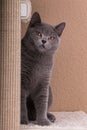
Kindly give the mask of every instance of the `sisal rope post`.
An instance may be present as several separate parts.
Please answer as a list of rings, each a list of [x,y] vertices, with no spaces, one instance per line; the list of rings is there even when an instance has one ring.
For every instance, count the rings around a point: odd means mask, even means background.
[[[0,0],[0,130],[19,130],[20,128],[20,90],[20,52],[21,45],[20,38],[21,40],[20,32],[21,34],[20,25],[21,24],[20,17],[20,0]]]

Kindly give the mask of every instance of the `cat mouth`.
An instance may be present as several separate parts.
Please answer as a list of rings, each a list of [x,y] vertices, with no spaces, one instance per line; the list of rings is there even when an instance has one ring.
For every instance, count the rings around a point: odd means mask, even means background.
[[[46,49],[45,45],[41,45],[40,48],[42,49]]]
[[[42,44],[42,47],[46,49],[44,44],[43,46]]]

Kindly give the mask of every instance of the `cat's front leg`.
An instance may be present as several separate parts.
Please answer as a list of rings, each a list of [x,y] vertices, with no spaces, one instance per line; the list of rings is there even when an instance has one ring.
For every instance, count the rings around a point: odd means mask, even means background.
[[[53,98],[52,93],[52,89],[50,85],[49,87],[49,91],[48,104],[48,110],[50,106],[51,106]],[[53,114],[48,112],[47,115],[48,119],[52,122],[55,122],[56,118]]]
[[[48,85],[42,84],[39,86],[38,87],[38,88],[34,96],[34,100],[36,111],[36,119],[38,124],[43,126],[46,125],[50,125],[51,123],[47,117],[48,103],[49,90],[48,86],[49,87]]]
[[[28,118],[27,113],[26,100],[26,95],[25,90],[21,90],[21,124],[28,124]]]

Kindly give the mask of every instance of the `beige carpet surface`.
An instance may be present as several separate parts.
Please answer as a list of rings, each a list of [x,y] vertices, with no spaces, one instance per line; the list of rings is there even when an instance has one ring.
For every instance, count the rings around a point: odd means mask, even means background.
[[[36,122],[31,122],[27,125],[21,125],[21,130],[26,130],[30,129],[28,130],[33,129],[39,129],[37,130],[41,129],[45,129],[45,130],[49,128],[49,129],[53,128],[52,129],[54,128],[58,130],[59,129],[66,129],[70,128],[75,129],[80,129],[78,130],[82,129],[86,130],[87,128],[87,114],[85,112],[81,111],[78,111],[74,112],[54,112],[55,117],[56,115],[56,119],[55,123],[53,123],[49,126],[45,126],[41,127],[43,126],[39,126],[35,124],[34,123]]]

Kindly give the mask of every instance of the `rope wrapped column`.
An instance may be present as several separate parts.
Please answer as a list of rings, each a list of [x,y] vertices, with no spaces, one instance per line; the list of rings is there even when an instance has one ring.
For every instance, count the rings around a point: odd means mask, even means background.
[[[20,32],[21,34],[20,25],[21,24],[20,17],[20,0],[0,0],[0,130],[19,130],[20,125],[20,58],[21,43],[20,40],[21,39]]]

